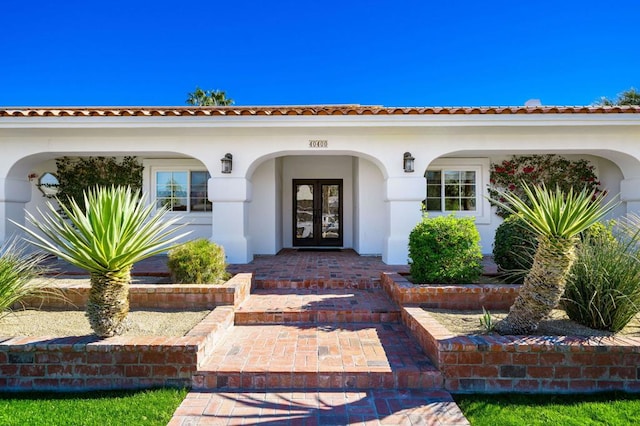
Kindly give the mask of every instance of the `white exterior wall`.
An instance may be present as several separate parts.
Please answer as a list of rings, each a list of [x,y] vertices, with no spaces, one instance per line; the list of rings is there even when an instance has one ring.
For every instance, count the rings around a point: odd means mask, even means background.
[[[360,255],[380,255],[383,251],[385,239],[386,222],[384,196],[384,179],[379,169],[370,161],[360,158],[354,158],[354,248]]]
[[[381,253],[387,263],[405,263],[408,233],[420,217],[419,207],[425,191],[424,171],[434,160],[453,157],[482,158],[494,161],[515,154],[555,153],[567,156],[578,155],[595,159],[603,185],[613,194],[620,190],[624,204],[615,211],[617,215],[640,209],[640,114],[577,114],[338,116],[129,117],[5,117],[0,120],[0,144],[3,150],[0,169],[0,240],[9,237],[14,228],[7,220],[23,221],[23,207],[32,209],[44,201],[32,182],[28,182],[28,173],[46,171],[54,158],[66,155],[133,155],[153,161],[178,162],[192,158],[211,172],[209,196],[214,203],[213,216],[192,225],[200,230],[197,235],[207,236],[225,245],[230,261],[248,262],[256,252],[273,253],[283,247],[290,247],[292,230],[291,187],[293,178],[342,178],[344,182],[344,246],[354,248],[363,254]],[[494,232],[500,221],[493,213],[487,223],[478,223],[483,241],[483,252],[489,253]],[[229,176],[220,173],[220,158],[227,152],[233,153],[233,171]],[[402,154],[410,151],[415,158],[415,174],[402,171]],[[323,140],[328,143],[322,148],[310,146],[309,140]]]
[[[254,254],[276,254],[282,247],[282,242],[281,209],[281,183],[279,178],[281,174],[279,161],[275,159],[270,159],[261,164],[256,170],[251,177],[253,192],[253,196],[249,206],[249,234],[251,239],[250,248]]]

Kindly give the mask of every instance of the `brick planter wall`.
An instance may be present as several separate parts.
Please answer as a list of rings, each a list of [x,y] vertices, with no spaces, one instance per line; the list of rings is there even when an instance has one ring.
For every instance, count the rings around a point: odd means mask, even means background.
[[[404,277],[396,273],[383,273],[381,277],[382,285],[391,298],[400,305],[402,322],[408,327],[423,349],[443,374],[445,390],[461,393],[524,392],[529,393],[587,393],[600,391],[621,390],[640,393],[640,337],[596,337],[590,338],[571,336],[510,336],[488,335],[456,336],[421,307],[452,309],[478,309],[483,306],[491,310],[508,309],[517,295],[518,285],[481,286],[477,285],[437,286],[415,286]]]
[[[381,273],[381,280],[382,286],[391,299],[400,305],[416,304],[431,308],[450,309],[478,309],[484,306],[487,310],[499,310],[508,309],[513,303],[518,293],[520,285],[497,284],[425,285],[416,285],[407,280],[406,276],[396,273]]]
[[[218,286],[208,285],[140,284],[130,286],[130,308],[175,309],[214,309],[184,337],[115,337],[101,340],[94,336],[64,337],[0,337],[0,390],[7,391],[55,390],[64,391],[147,388],[163,386],[174,387],[190,387],[193,375],[212,351],[224,331],[233,325],[234,309],[249,296],[252,280],[252,274],[245,273],[236,275],[224,284]],[[53,298],[35,298],[27,302],[39,308],[80,309],[85,308],[89,290],[89,284],[81,284],[57,287],[67,299]]]
[[[224,330],[233,325],[233,309],[229,306],[216,308],[184,337],[116,337],[100,340],[94,336],[52,338],[42,337],[0,337],[0,391],[76,391],[116,389],[135,389],[157,387],[190,387],[193,375],[217,342]]]
[[[443,374],[445,389],[458,393],[510,392],[553,393],[584,393],[600,391],[621,390],[640,393],[640,338],[624,337],[607,337],[589,338],[570,336],[502,336],[496,335],[454,336],[427,312],[418,307],[402,307],[402,320],[410,329],[428,355]]]
[[[249,296],[252,282],[252,273],[241,273],[234,276],[222,285],[170,284],[134,284],[130,286],[130,308],[183,309],[212,309],[217,306],[226,305],[238,306]],[[58,309],[85,309],[90,287],[89,284],[67,284],[54,287],[50,291],[60,293],[62,297],[31,298],[24,300],[23,304],[43,309],[49,308]]]

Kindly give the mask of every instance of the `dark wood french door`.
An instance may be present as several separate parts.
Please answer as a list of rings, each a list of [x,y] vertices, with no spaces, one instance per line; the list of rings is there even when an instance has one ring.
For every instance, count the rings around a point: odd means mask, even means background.
[[[293,184],[293,246],[320,247],[338,247],[343,245],[343,207],[342,192],[343,181],[339,179],[312,180],[308,179],[294,179]]]

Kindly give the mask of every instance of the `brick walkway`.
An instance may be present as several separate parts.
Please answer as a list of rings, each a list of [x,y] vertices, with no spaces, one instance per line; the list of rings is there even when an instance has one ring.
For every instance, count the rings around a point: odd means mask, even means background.
[[[379,280],[381,271],[398,272],[408,272],[408,266],[385,265],[380,257],[370,256],[360,256],[352,250],[334,251],[312,251],[302,252],[295,250],[285,249],[275,256],[256,256],[250,264],[244,265],[230,265],[229,269],[230,273],[247,272],[254,272],[254,279],[264,288],[315,288],[319,286],[328,287],[358,287],[363,288],[370,287]]]
[[[280,425],[435,425],[469,425],[448,392],[439,391],[403,390],[332,391],[296,392],[289,391],[245,392],[191,392],[175,413],[169,425],[173,426],[196,425],[225,425],[262,424],[271,426]]]
[[[449,394],[441,390],[443,377],[422,351],[406,327],[400,323],[400,308],[388,298],[380,286],[380,273],[384,271],[407,272],[407,266],[386,266],[379,257],[361,257],[351,250],[336,252],[303,252],[284,250],[276,256],[257,256],[249,265],[229,265],[230,273],[249,272],[254,273],[254,286],[251,296],[235,311],[235,326],[228,331],[193,378],[193,390],[175,413],[170,425],[231,424],[305,425],[388,424],[469,425]]]
[[[229,265],[230,273],[250,272],[254,274],[254,286],[251,296],[235,311],[235,324],[221,340],[193,378],[193,389],[174,414],[170,425],[233,425],[237,424],[300,425],[393,424],[469,425],[449,393],[441,390],[442,376],[419,347],[410,332],[400,321],[400,308],[390,301],[380,287],[380,272],[407,272],[409,267],[385,265],[379,257],[361,257],[351,250],[336,252],[301,252],[294,250],[284,250],[276,256],[258,256],[248,265]],[[166,257],[158,256],[136,264],[133,275],[167,276]],[[51,260],[51,265],[69,274],[87,274],[59,261]]]
[[[400,309],[379,289],[280,289],[256,289],[252,291],[251,297],[236,310],[235,317],[236,324],[271,324],[311,322],[309,323],[326,322],[332,323],[339,322],[400,322]]]
[[[236,326],[220,343],[194,378],[194,387],[200,389],[224,388],[229,389],[347,389],[388,389],[405,388],[436,389],[442,387],[442,376],[410,336],[402,324],[350,324],[346,323],[330,324],[321,324]]]

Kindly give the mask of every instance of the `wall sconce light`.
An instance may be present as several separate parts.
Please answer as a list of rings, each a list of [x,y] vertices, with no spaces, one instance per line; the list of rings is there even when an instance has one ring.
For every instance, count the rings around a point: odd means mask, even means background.
[[[224,174],[230,174],[232,170],[232,154],[228,153],[221,159],[221,172]]]
[[[403,166],[405,173],[410,173],[414,172],[414,162],[415,158],[412,156],[410,152],[405,152],[403,156]]]

